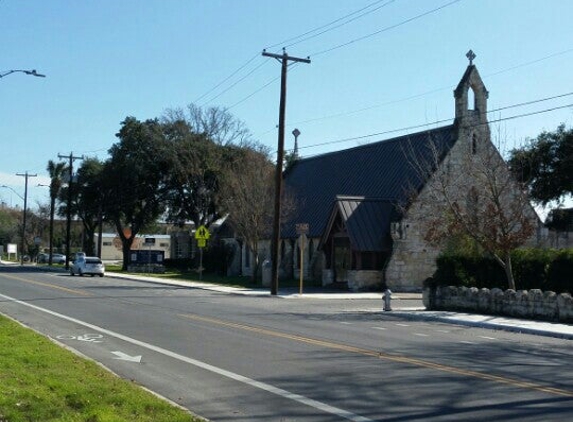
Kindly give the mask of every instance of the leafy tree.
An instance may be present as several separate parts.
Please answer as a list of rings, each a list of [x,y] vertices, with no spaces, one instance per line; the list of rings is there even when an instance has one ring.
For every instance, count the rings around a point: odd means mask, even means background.
[[[88,256],[95,255],[94,241],[95,233],[99,223],[103,205],[105,201],[103,197],[102,182],[102,175],[104,163],[95,158],[86,158],[82,163],[77,173],[77,180],[74,186],[77,190],[73,196],[72,212],[80,218],[84,229],[83,246],[82,248]]]
[[[168,179],[169,201],[168,220],[182,225],[191,220],[197,228],[202,225],[208,226],[219,217],[215,200],[222,168],[222,147],[214,143],[203,134],[194,133],[188,123],[181,120],[170,122],[164,122],[162,126],[165,136],[168,140],[168,150],[170,174]]]
[[[544,224],[550,229],[557,231],[565,232],[569,231],[573,231],[573,208],[558,208],[550,211]]]
[[[4,250],[6,251],[6,245],[9,243],[16,243],[16,241],[19,237],[19,227],[21,219],[22,211],[17,209],[3,206],[0,209],[0,244],[3,244],[5,246]]]
[[[47,166],[48,173],[51,180],[49,188],[50,200],[49,246],[49,265],[52,265],[53,244],[54,234],[54,216],[56,209],[56,201],[62,185],[62,177],[67,168],[64,162],[59,162],[57,163],[50,159]]]
[[[512,150],[510,154],[509,165],[514,176],[529,188],[531,199],[545,206],[552,201],[561,201],[565,196],[573,194],[573,129],[566,129],[563,123],[553,132],[542,132],[536,139],[530,140],[524,147]]]
[[[130,249],[137,234],[147,226],[154,223],[165,211],[165,201],[167,197],[166,182],[170,171],[167,146],[161,123],[156,120],[147,120],[142,122],[133,117],[127,117],[121,124],[121,130],[115,135],[121,140],[109,149],[110,158],[104,165],[102,176],[102,190],[108,200],[104,201],[104,211],[106,220],[114,224],[122,243],[123,255],[123,269],[127,270]]]

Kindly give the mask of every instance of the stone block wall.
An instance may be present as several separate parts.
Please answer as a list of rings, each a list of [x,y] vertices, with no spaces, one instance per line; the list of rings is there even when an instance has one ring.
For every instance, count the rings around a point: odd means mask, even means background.
[[[368,291],[379,290],[382,283],[383,273],[382,271],[366,270],[359,271],[348,271],[348,286],[351,291]]]
[[[538,289],[514,291],[510,289],[505,291],[495,288],[490,290],[485,288],[479,289],[475,288],[447,286],[439,286],[435,288],[424,288],[423,293],[424,304],[428,310],[443,310],[462,311],[496,315],[502,315],[521,318],[566,322],[573,322],[573,297],[567,293],[557,294],[551,291],[544,292]]]

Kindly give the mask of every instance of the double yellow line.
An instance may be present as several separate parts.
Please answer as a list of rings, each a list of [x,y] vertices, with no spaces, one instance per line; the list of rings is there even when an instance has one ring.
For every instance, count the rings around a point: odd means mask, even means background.
[[[308,337],[252,326],[246,325],[218,319],[191,314],[180,314],[181,317],[188,319],[251,332],[313,345],[330,349],[372,357],[387,361],[411,365],[453,374],[485,380],[549,394],[567,397],[573,397],[573,391],[550,387],[534,383],[476,371],[468,370],[447,365],[432,362],[416,358],[376,351]]]
[[[7,274],[3,274],[3,278],[4,277],[27,283],[58,290],[64,291],[68,293],[76,294],[82,296],[92,296],[92,294],[81,290],[73,289],[68,288],[48,283],[41,282],[20,277]]]

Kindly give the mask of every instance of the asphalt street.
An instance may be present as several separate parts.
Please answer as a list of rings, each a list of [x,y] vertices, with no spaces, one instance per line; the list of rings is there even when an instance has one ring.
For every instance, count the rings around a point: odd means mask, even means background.
[[[310,298],[287,300],[265,296],[236,295],[225,292],[107,277],[74,277],[61,273],[43,273],[30,268],[0,267],[0,311],[58,342],[102,363],[120,376],[134,381],[210,420],[217,421],[500,421],[560,421],[573,419],[573,380],[570,375],[573,353],[570,340],[538,336],[414,319],[382,311],[379,299],[348,300],[344,299],[319,300]]]

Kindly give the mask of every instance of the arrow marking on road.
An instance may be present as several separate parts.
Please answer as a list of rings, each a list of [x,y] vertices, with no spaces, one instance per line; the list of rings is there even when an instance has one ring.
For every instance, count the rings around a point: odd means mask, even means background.
[[[120,351],[113,351],[111,353],[117,356],[115,359],[123,360],[127,361],[140,363],[142,358],[142,356],[141,355],[135,356],[131,356],[124,353]]]

